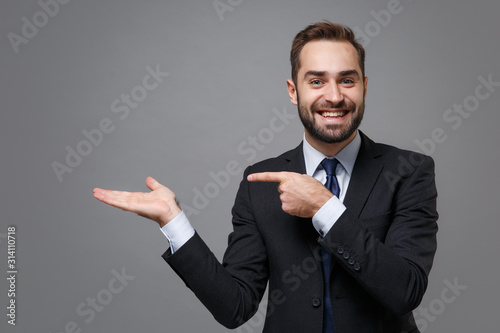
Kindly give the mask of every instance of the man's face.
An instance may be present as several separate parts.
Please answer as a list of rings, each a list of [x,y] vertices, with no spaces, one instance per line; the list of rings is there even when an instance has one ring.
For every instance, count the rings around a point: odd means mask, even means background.
[[[347,42],[327,41],[321,40],[307,43],[303,48],[300,54],[300,60],[301,66],[298,71],[296,85],[292,80],[287,81],[290,98],[293,104],[298,105],[299,115],[306,131],[306,137],[324,143],[337,143],[352,139],[363,117],[367,78],[363,79],[361,69],[359,65],[357,52],[351,44]]]

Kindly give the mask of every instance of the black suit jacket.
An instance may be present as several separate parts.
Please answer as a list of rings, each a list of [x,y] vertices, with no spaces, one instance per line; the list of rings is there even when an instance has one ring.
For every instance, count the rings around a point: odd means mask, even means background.
[[[437,218],[436,205],[437,194],[434,179],[434,163],[430,157],[381,144],[377,144],[361,133],[362,142],[344,201],[347,209],[325,237],[321,238],[313,227],[310,219],[297,218],[282,211],[276,183],[249,183],[245,177],[251,173],[269,171],[289,171],[305,173],[302,145],[278,157],[258,163],[246,169],[233,208],[233,232],[229,235],[228,246],[221,265],[197,234],[173,254],[168,249],[163,257],[222,325],[233,328],[243,325],[256,311],[269,281],[269,294],[264,332],[322,333],[323,318],[323,283],[320,245],[332,254],[332,266],[330,292],[336,333],[357,332],[418,332],[411,311],[419,305],[427,286],[427,277],[431,268],[436,247]]]

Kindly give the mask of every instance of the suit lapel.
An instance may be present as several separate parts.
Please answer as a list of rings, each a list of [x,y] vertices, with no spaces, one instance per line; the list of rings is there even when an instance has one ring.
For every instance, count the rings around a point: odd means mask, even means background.
[[[291,172],[295,172],[299,173],[304,174],[306,173],[306,169],[305,164],[303,150],[303,143],[301,142],[296,148],[284,154],[283,155],[283,156],[286,161],[286,163],[284,169]]]
[[[381,155],[375,143],[366,136],[360,131],[362,142],[354,167],[347,192],[343,203],[353,215],[359,217],[366,202],[383,168],[382,164],[377,161],[376,158]]]

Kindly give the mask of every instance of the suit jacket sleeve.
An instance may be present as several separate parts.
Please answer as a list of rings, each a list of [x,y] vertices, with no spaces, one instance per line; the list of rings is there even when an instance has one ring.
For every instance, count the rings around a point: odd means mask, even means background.
[[[197,233],[185,244],[173,254],[168,249],[162,256],[207,308],[218,322],[228,328],[235,328],[246,322],[256,312],[265,290],[268,279],[268,267],[266,250],[261,236],[253,219],[252,210],[249,206],[247,177],[249,167],[244,174],[244,179],[240,186],[233,209],[233,231],[228,238],[228,244],[222,265],[217,259]]]

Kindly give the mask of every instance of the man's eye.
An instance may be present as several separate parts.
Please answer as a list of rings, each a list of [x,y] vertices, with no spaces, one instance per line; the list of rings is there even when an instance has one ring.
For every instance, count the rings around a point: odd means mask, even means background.
[[[341,82],[343,83],[341,84],[350,85],[354,84],[354,81],[351,79],[343,79]]]
[[[313,85],[320,85],[322,83],[321,80],[319,80],[315,79],[317,80],[312,80],[311,83]]]

